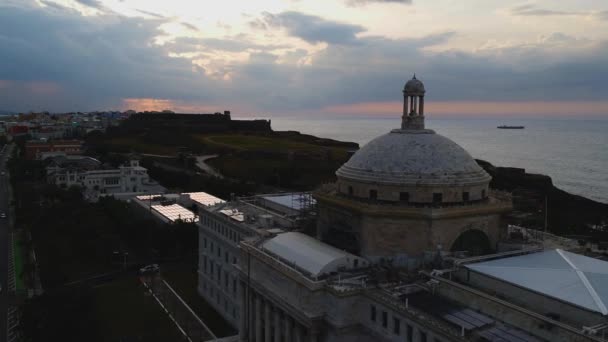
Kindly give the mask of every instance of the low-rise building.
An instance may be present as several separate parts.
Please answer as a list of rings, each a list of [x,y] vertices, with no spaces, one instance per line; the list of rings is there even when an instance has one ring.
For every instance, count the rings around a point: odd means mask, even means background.
[[[40,159],[42,154],[46,152],[62,152],[68,155],[78,155],[83,153],[82,148],[83,142],[79,140],[55,140],[51,141],[27,141],[25,145],[25,150],[26,158],[31,160]]]
[[[131,160],[127,165],[123,165],[116,169],[93,169],[88,167],[60,164],[52,164],[47,167],[47,181],[61,187],[65,187],[78,186],[82,187],[86,199],[94,201],[101,195],[107,194],[130,193],[163,193],[166,189],[150,178],[145,167],[140,166],[138,160]],[[83,156],[81,159],[89,158]]]

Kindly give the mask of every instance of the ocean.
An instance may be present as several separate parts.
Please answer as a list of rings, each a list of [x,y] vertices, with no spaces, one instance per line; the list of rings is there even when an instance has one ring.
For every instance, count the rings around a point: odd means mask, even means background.
[[[453,140],[467,150],[475,158],[488,161],[496,166],[503,166],[523,168],[528,172],[549,175],[556,186],[568,192],[586,197],[601,202],[608,203],[608,120],[556,119],[426,119],[426,127]],[[400,126],[400,118],[381,118],[359,117],[354,118],[284,117],[271,117],[273,130],[294,130],[321,137],[358,143],[362,146],[374,138]],[[495,127],[502,125],[525,125],[525,130],[502,130]]]

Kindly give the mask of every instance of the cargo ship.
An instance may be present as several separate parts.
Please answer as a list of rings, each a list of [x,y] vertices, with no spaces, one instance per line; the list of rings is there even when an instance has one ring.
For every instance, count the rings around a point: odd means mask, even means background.
[[[516,126],[500,125],[502,126],[497,126],[498,129],[523,129],[526,127],[524,126]]]

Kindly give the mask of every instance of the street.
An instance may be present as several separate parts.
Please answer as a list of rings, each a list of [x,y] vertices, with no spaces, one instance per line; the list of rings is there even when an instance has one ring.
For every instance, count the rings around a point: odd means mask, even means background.
[[[0,340],[5,340],[7,337],[7,323],[8,301],[8,265],[9,221],[9,217],[4,218],[0,218],[0,284],[2,288],[0,295]],[[6,160],[11,148],[7,144],[0,154],[0,213],[5,213],[8,215],[9,194],[8,193],[9,180],[6,174]]]

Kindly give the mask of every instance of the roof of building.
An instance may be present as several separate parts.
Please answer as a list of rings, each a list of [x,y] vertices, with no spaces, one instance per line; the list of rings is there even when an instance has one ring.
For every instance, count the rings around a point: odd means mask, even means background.
[[[534,291],[608,316],[608,262],[565,251],[560,249],[556,249],[542,252],[466,265],[469,269]]]
[[[421,81],[417,79],[415,75],[414,75],[412,79],[407,82],[404,87],[404,92],[410,95],[424,95],[425,91],[425,89],[424,85]]]
[[[295,210],[300,211],[308,208],[316,203],[316,201],[310,193],[300,192],[302,193],[277,194],[267,195],[262,196],[263,199]]]
[[[337,271],[343,268],[354,268],[354,260],[357,260],[357,267],[364,267],[367,263],[365,260],[346,252],[324,243],[309,236],[298,232],[287,232],[278,235],[263,243],[262,247],[266,250],[310,273],[311,276],[315,277]]]
[[[219,198],[205,192],[192,192],[188,193],[184,193],[182,194],[189,195],[190,199],[204,206],[209,206],[222,203],[225,203],[225,201]]]
[[[178,204],[162,205],[151,205],[151,208],[172,222],[179,220],[187,222],[197,222],[198,218],[193,212],[185,208]]]
[[[468,152],[451,140],[438,134],[431,130],[394,130],[389,133],[381,136],[371,141],[353,155],[335,174],[339,177],[358,182],[404,186],[435,185],[473,185],[488,182],[492,179],[477,163]]]

